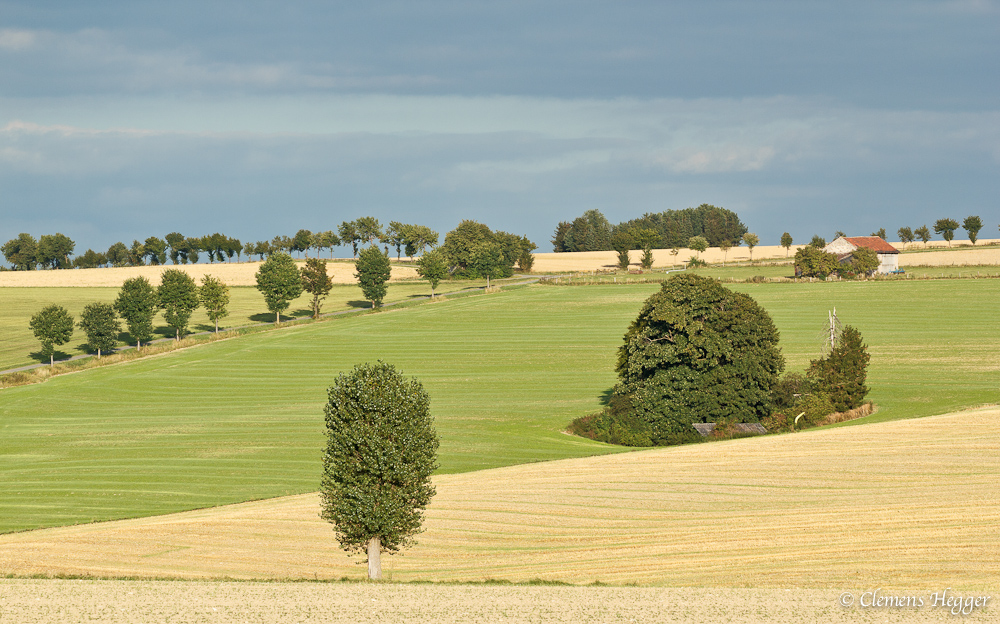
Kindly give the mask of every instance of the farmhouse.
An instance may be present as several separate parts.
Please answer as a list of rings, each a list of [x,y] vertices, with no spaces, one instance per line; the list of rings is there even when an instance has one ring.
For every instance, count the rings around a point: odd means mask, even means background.
[[[841,263],[850,261],[852,253],[859,248],[866,248],[875,252],[879,261],[878,273],[888,273],[897,271],[899,267],[898,260],[899,251],[879,236],[863,236],[861,237],[838,237],[823,249],[827,252],[836,254]]]

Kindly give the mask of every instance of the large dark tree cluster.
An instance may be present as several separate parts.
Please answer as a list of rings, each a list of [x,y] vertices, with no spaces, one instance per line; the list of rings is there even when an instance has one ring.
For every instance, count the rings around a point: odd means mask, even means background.
[[[666,280],[659,291],[647,299],[624,336],[624,344],[619,348],[617,367],[619,382],[614,388],[610,408],[590,423],[593,436],[606,441],[638,446],[676,444],[699,438],[692,423],[714,422],[718,423],[755,422],[771,413],[771,390],[784,366],[784,359],[778,346],[779,335],[769,315],[748,295],[729,290],[714,279],[683,273]]]
[[[655,232],[656,240],[652,248],[684,248],[692,237],[703,236],[713,248],[725,243],[737,244],[748,230],[735,212],[703,203],[699,207],[645,214],[641,217],[612,226],[600,211],[592,210],[571,222],[560,222],[552,240],[555,252],[613,250],[620,251],[612,239],[618,231],[630,232],[648,230]]]

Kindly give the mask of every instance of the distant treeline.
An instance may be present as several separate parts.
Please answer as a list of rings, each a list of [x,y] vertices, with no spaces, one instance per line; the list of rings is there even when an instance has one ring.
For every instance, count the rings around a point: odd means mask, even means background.
[[[722,243],[737,244],[748,229],[740,220],[737,214],[729,210],[703,203],[696,208],[669,210],[659,213],[646,213],[641,217],[613,225],[597,210],[590,210],[571,222],[559,222],[552,240],[555,252],[600,251],[617,249],[612,240],[616,232],[636,232],[648,230],[655,232],[657,238],[653,243],[652,248],[685,248],[692,237],[701,236],[707,240],[709,245],[715,247]],[[639,247],[638,237],[632,237],[636,241],[634,249]]]
[[[405,224],[394,221],[385,229],[374,217],[362,217],[356,220],[344,222],[335,230],[313,232],[306,229],[299,230],[294,236],[279,235],[268,241],[244,242],[220,233],[191,238],[175,231],[162,238],[151,236],[142,241],[134,239],[130,246],[118,241],[104,251],[88,250],[74,257],[75,242],[64,234],[43,235],[37,240],[30,233],[24,233],[0,246],[0,251],[14,270],[89,268],[155,265],[178,264],[198,263],[204,253],[211,262],[255,257],[262,259],[278,252],[299,253],[329,249],[331,254],[335,246],[350,246],[356,258],[360,243],[372,243],[377,241],[387,248],[394,247],[398,258],[403,251],[412,258],[416,253],[437,245],[439,234],[426,226]]]

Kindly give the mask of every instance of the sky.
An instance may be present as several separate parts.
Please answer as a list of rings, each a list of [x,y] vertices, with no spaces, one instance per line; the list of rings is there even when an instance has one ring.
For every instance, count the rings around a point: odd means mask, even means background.
[[[77,253],[178,230],[189,237],[219,232],[247,241],[328,229],[361,216],[429,225],[443,235],[465,218],[528,237],[548,252],[555,225],[597,208],[614,224],[650,212],[712,204],[735,211],[764,244],[776,244],[785,230],[799,243],[840,230],[854,236],[979,214],[986,225],[979,238],[1000,238],[1000,0],[836,1],[524,1],[276,2],[0,1],[0,239],[60,232],[77,242]]]

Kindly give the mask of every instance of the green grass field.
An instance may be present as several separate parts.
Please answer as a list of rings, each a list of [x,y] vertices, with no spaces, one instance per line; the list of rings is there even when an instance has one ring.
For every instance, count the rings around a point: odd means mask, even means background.
[[[4,336],[0,344],[0,370],[7,369],[49,361],[41,356],[39,343],[28,326],[31,316],[49,304],[63,305],[78,322],[83,307],[92,302],[114,302],[120,289],[99,287],[76,287],[72,288],[0,288],[0,335]],[[220,322],[220,328],[241,326],[274,321],[274,315],[268,311],[261,294],[255,287],[230,287],[230,315]],[[364,301],[359,287],[355,285],[335,285],[323,304],[322,313],[370,307],[370,302]],[[424,281],[390,283],[385,303],[430,295],[430,286]],[[57,360],[86,353],[86,335],[77,328],[70,342],[56,349]],[[292,302],[284,316],[300,318],[311,316],[311,296],[306,293]],[[193,315],[188,329],[194,332],[215,330],[202,308],[198,308]],[[441,283],[437,292],[447,293],[482,284],[477,281],[454,281]],[[162,314],[158,314],[156,332],[159,337],[173,337],[173,330],[163,322]],[[131,342],[126,332],[120,337],[123,343]]]
[[[521,463],[621,451],[560,433],[571,419],[595,411],[614,382],[615,351],[627,326],[656,284],[591,286],[536,286],[294,327],[229,340],[128,363],[53,378],[42,384],[0,390],[0,531],[155,514],[315,490],[318,483],[325,390],[337,374],[360,362],[383,358],[426,384],[441,440],[441,473],[455,473]],[[755,297],[775,318],[789,370],[800,370],[821,353],[821,328],[834,305],[842,321],[860,328],[873,354],[868,385],[881,410],[867,420],[887,420],[943,413],[967,406],[999,402],[1000,340],[995,303],[1000,295],[1000,280],[919,281],[733,285]]]

